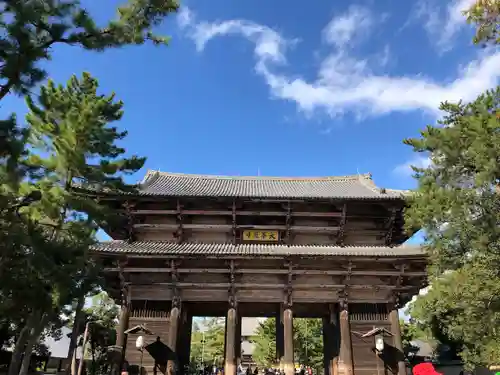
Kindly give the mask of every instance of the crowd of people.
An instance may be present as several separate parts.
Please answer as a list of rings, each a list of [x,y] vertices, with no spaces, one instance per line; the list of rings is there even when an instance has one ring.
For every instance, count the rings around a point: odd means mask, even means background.
[[[237,375],[283,375],[285,374],[283,369],[275,368],[266,368],[260,369],[257,367],[253,368],[249,366],[245,368],[245,367],[240,364],[237,368]],[[207,366],[204,368],[199,370],[199,375],[224,375],[224,369],[220,367],[215,366]],[[296,375],[313,375],[312,367],[307,366],[301,366],[296,369]]]

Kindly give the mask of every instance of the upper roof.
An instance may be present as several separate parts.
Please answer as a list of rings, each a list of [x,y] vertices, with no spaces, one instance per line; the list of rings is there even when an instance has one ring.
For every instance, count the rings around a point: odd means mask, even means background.
[[[183,174],[170,173],[155,171],[149,171],[140,185],[140,194],[154,196],[203,197],[232,197],[291,199],[295,198],[328,199],[402,199],[409,191],[378,188],[374,183],[370,174],[324,177],[302,177],[226,176]]]

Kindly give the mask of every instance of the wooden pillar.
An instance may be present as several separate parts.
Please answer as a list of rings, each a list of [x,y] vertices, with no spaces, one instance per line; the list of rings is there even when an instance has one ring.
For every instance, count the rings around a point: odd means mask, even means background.
[[[340,351],[339,370],[341,370],[343,374],[348,375],[354,375],[353,356],[352,343],[350,325],[347,301],[341,299],[340,306],[340,315],[339,319],[340,323],[340,332],[341,340]]]
[[[179,329],[180,319],[180,310],[179,301],[174,300],[172,303],[172,307],[170,311],[169,317],[169,321],[168,338],[167,345],[171,350],[172,352],[168,359],[167,364],[167,375],[176,375],[177,359],[177,346]]]
[[[130,307],[131,303],[130,298],[130,290],[126,286],[123,290],[122,303],[120,311],[118,328],[117,331],[116,349],[111,354],[112,363],[111,370],[112,375],[120,375],[125,359],[127,336],[125,332],[129,327]],[[75,351],[76,354],[76,348]]]
[[[332,344],[333,339],[331,330],[330,317],[322,317],[322,323],[323,331],[322,329],[323,339],[323,357],[324,375],[333,375],[331,369],[332,356],[331,354],[333,343]]]
[[[397,301],[395,301],[389,305],[390,310],[389,313],[389,318],[391,326],[391,332],[393,335],[393,344],[397,352],[397,358],[396,358],[398,365],[398,375],[406,375],[406,366],[404,358],[403,346],[402,341],[400,324],[398,310],[398,305]]]
[[[241,338],[242,338],[241,334],[242,330],[242,317],[238,312],[237,316],[237,320],[235,336],[235,356],[236,360],[235,361],[237,367],[241,364],[242,355],[241,346],[242,342]]]
[[[122,348],[125,348],[126,340],[126,336],[125,332],[128,328],[129,322],[129,318],[130,310],[128,305],[130,305],[127,303],[122,303],[122,304],[120,312],[118,328],[117,333],[117,337],[116,344]]]
[[[290,305],[284,307],[283,314],[283,323],[284,349],[283,364],[285,375],[295,375],[294,358],[293,331],[293,313]]]
[[[236,352],[235,354],[236,345],[235,341],[236,337],[237,315],[236,309],[234,305],[230,305],[230,308],[228,309],[226,321],[226,331],[225,350],[225,354],[224,375],[236,375]]]
[[[338,313],[334,305],[329,305],[329,315],[323,318],[323,335],[324,357],[324,371],[325,375],[338,375],[338,365],[340,345],[340,337],[338,317]]]
[[[186,374],[185,367],[189,365],[190,359],[190,349],[192,329],[192,323],[193,317],[186,308],[185,303],[182,307],[181,316],[181,321],[178,344],[178,350],[177,348],[180,374]]]
[[[276,315],[275,322],[276,320],[276,361],[282,371],[283,369],[284,344],[284,340],[283,317],[283,306],[280,306],[280,308]]]

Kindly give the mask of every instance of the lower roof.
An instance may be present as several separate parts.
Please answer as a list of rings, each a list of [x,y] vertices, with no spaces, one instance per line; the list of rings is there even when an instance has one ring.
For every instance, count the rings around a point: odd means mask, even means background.
[[[395,247],[377,246],[354,246],[304,245],[292,245],[246,244],[233,245],[232,243],[180,243],[161,241],[138,241],[130,243],[125,241],[111,241],[97,244],[92,248],[96,253],[114,255],[146,255],[179,256],[290,256],[298,255],[303,256],[349,256],[372,257],[425,257],[425,251],[419,246],[399,246]]]

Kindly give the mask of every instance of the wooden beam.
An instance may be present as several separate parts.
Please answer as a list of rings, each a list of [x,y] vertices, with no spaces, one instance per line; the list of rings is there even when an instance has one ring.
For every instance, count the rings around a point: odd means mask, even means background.
[[[230,210],[184,210],[184,215],[195,215],[218,216],[232,216],[233,212]],[[287,216],[287,211],[249,211],[239,210],[235,213],[240,216]],[[314,212],[294,211],[291,216],[304,217],[341,217],[341,212]],[[137,215],[174,215],[178,212],[175,210],[155,210],[149,209],[147,210],[136,210],[132,211],[132,214]]]
[[[313,275],[318,276],[322,275],[333,276],[342,276],[346,275],[350,272],[346,270],[315,270],[293,269],[292,272],[293,275]],[[230,272],[225,268],[179,268],[175,271],[179,274],[227,274]],[[242,274],[246,275],[253,274],[280,274],[285,275],[290,272],[286,269],[262,269],[238,268],[233,271],[237,274]],[[124,273],[171,273],[173,269],[169,268],[145,267],[127,267],[122,269]],[[352,276],[397,276],[401,275],[401,271],[388,271],[366,270],[357,271],[352,269],[349,274]],[[422,277],[427,276],[427,272],[404,272],[404,277]],[[105,268],[104,271],[110,273],[119,272],[119,268]]]
[[[263,284],[257,283],[234,283],[233,285],[236,289],[241,290],[255,289],[258,290],[285,290],[288,286],[288,284],[270,283]],[[196,283],[180,282],[175,284],[178,289],[220,289],[229,290],[232,285],[229,283]],[[403,291],[415,289],[415,286],[405,286],[398,288],[392,285],[388,285],[358,284],[348,286],[350,290],[382,290],[388,290]],[[334,289],[345,290],[345,284],[293,284],[292,286],[293,290],[313,290]],[[162,287],[172,287],[174,283],[153,283],[146,285],[149,287],[161,286]]]
[[[185,224],[181,227],[185,229],[215,231],[230,231],[233,229],[233,225],[229,224]],[[308,232],[313,233],[322,232],[329,233],[338,231],[340,227],[332,226],[291,226],[290,229],[297,232]],[[279,230],[287,231],[287,227],[283,225],[237,225],[237,230],[262,230],[266,231]],[[153,230],[167,230],[171,229],[175,230],[178,229],[178,224],[135,224],[134,229]]]

